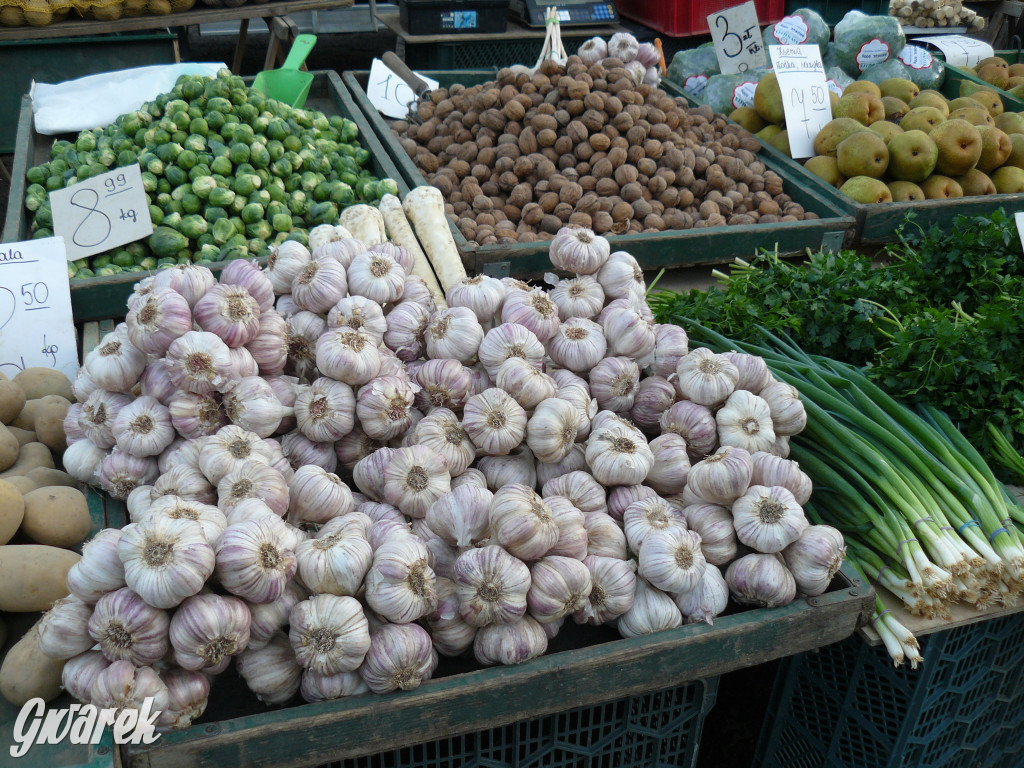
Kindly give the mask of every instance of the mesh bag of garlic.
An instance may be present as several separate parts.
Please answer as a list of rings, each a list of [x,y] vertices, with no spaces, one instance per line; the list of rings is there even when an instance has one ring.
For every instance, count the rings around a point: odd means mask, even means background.
[[[218,279],[204,266],[184,265],[160,271],[136,284],[125,321],[88,353],[73,386],[78,401],[67,413],[65,467],[73,476],[127,502],[131,524],[97,534],[67,577],[70,596],[45,615],[38,634],[46,654],[67,659],[63,684],[76,698],[103,706],[137,706],[153,695],[163,728],[182,727],[203,714],[215,677],[233,666],[259,700],[271,704],[412,689],[435,674],[441,656],[470,655],[483,665],[516,664],[541,655],[564,625],[611,625],[628,638],[713,620],[730,605],[773,607],[826,590],[844,555],[842,535],[827,526],[809,526],[801,506],[811,494],[810,480],[787,456],[789,438],[805,427],[805,411],[793,388],[774,380],[760,357],[690,348],[684,328],[653,323],[638,262],[587,229],[563,229],[552,242],[550,288],[480,275],[448,284],[446,307],[435,302],[406,248],[326,224],[311,231],[308,249],[295,241],[279,245],[264,270],[245,260],[230,261]]]

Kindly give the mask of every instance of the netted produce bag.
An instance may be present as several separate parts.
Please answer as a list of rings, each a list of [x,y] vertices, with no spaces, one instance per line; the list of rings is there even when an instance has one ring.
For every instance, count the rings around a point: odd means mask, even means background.
[[[11,27],[24,26],[26,21],[21,2],[14,2],[11,0],[0,0],[0,25]]]
[[[167,0],[149,0],[147,7],[148,14],[153,15],[169,15],[172,11],[171,3]]]
[[[170,5],[173,13],[178,13],[187,11],[194,7],[196,3],[196,0],[171,0]]]
[[[103,20],[116,20],[124,17],[124,0],[74,0],[73,5],[78,14],[88,19]]]

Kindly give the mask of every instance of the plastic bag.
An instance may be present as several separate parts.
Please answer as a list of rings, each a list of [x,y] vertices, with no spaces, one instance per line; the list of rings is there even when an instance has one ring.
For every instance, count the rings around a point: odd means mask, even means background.
[[[921,46],[908,45],[903,48],[898,57],[907,69],[907,77],[921,89],[939,89],[944,81],[945,65],[943,61]]]

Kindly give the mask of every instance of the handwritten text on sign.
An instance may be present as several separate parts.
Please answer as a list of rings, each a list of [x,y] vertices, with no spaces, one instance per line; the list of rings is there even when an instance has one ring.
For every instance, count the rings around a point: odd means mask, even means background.
[[[933,45],[943,52],[946,62],[955,66],[964,67],[972,67],[982,60],[994,56],[994,50],[992,46],[982,40],[959,35],[939,35],[914,38],[914,41]]]
[[[726,74],[744,72],[750,69],[765,68],[767,64],[756,9],[753,0],[709,15],[707,18],[721,71]]]
[[[375,58],[372,63],[367,88],[367,96],[375,108],[387,117],[401,119],[406,117],[411,103],[415,106],[416,98],[414,91],[396,74],[380,60]],[[417,72],[416,74],[428,84],[430,90],[436,89],[440,83]]]
[[[50,198],[55,234],[64,238],[69,262],[80,259],[150,236],[153,231],[148,199],[144,190],[140,167],[135,164],[90,178],[67,188],[50,192]]]
[[[69,282],[64,244],[60,236],[17,243],[0,244],[0,371],[11,378],[28,367],[44,367],[58,369],[72,380],[77,372],[78,361],[70,298]]]
[[[814,155],[814,140],[822,127],[832,119],[830,99],[819,48],[818,45],[768,46],[782,96],[791,153],[792,158],[806,158]]]

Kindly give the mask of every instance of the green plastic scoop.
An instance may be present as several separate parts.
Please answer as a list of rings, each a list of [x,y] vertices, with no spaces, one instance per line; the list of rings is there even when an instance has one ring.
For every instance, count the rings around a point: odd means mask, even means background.
[[[314,77],[312,73],[298,70],[313,48],[317,39],[315,35],[301,34],[296,36],[282,68],[261,72],[256,76],[252,87],[267,96],[297,108],[303,107],[308,96],[311,83]]]

